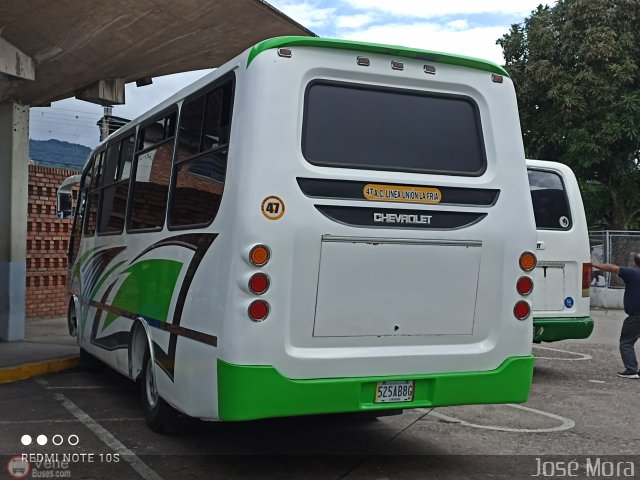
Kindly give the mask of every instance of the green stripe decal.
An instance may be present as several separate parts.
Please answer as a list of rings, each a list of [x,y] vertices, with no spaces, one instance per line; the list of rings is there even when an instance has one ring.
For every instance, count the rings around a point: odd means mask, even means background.
[[[128,275],[119,288],[111,304],[117,308],[166,322],[174,289],[183,264],[177,261],[161,259],[151,259],[138,262],[121,272]],[[109,312],[102,326],[102,330],[106,329],[119,315]]]
[[[588,316],[584,317],[568,317],[546,318],[533,318],[534,342],[548,342],[572,339],[584,339],[590,336],[594,327],[594,323],[591,317]]]
[[[284,377],[273,366],[234,365],[219,359],[217,364],[219,417],[223,420],[248,420],[274,417],[424,407],[436,407],[453,405],[500,403],[521,403],[527,400],[531,384],[534,364],[533,356],[509,358],[495,370],[488,371],[378,377],[354,377],[295,380]],[[377,381],[415,380],[415,393],[413,402],[379,404],[373,403]]]
[[[464,67],[494,73],[508,77],[507,71],[502,67],[489,61],[465,56],[404,47],[362,42],[314,37],[294,36],[285,36],[265,40],[253,46],[248,56],[247,68],[258,55],[266,50],[284,47],[310,47],[327,48],[352,51],[363,53],[372,53],[390,55],[406,58],[415,59]]]

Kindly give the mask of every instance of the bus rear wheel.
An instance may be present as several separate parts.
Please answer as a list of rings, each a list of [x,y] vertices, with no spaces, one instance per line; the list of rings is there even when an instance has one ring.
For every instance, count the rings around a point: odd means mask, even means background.
[[[173,424],[177,418],[177,414],[176,410],[164,401],[158,393],[156,379],[153,373],[153,365],[152,360],[148,352],[144,356],[142,372],[140,379],[140,394],[147,425],[153,431],[159,433],[168,433],[172,430]]]

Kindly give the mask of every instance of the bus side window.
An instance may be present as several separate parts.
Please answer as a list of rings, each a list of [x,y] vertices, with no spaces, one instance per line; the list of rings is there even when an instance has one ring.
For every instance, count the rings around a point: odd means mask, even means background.
[[[100,218],[98,229],[99,234],[117,234],[122,233],[124,227],[129,186],[129,176],[133,154],[133,147],[136,136],[132,135],[108,146],[104,170],[103,185],[101,197]]]
[[[81,237],[83,230],[83,221],[86,214],[86,207],[87,193],[89,189],[92,177],[93,161],[95,159],[91,158],[81,177],[73,215],[73,220],[67,254],[68,258],[68,265],[72,265],[78,254],[81,241]]]
[[[214,220],[219,208],[225,182],[233,97],[233,81],[229,81],[214,90],[183,105],[180,119],[178,148],[174,170],[175,177],[169,216],[169,227],[175,229],[208,225]]]
[[[86,212],[84,220],[84,237],[94,236],[96,229],[99,196],[102,176],[104,156],[104,151],[97,154],[95,157],[89,192],[87,199]]]
[[[205,95],[183,104],[181,112],[178,143],[176,160],[179,162],[198,154],[200,150],[202,130],[205,107]]]
[[[164,224],[175,136],[170,123],[175,123],[175,113],[171,113],[142,127],[139,132],[138,150],[135,156],[135,163],[132,174],[133,179],[130,210],[128,224],[128,231],[145,230],[161,230]]]

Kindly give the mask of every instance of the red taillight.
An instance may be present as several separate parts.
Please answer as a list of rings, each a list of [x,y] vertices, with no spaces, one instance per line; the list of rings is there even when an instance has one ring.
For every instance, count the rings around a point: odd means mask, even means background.
[[[256,273],[250,278],[248,286],[251,292],[258,295],[262,294],[267,291],[270,285],[270,281],[268,275],[261,273]]]
[[[590,297],[590,287],[591,281],[592,267],[591,263],[583,263],[582,278],[582,297]]]
[[[516,286],[517,292],[521,295],[525,296],[530,294],[532,291],[534,286],[533,281],[530,277],[524,276],[518,279]]]
[[[515,304],[513,312],[515,317],[520,320],[524,320],[530,315],[531,309],[529,305],[526,301],[520,301]]]
[[[269,313],[269,305],[266,301],[262,300],[256,300],[251,303],[248,309],[248,314],[250,318],[254,321],[259,322],[265,320]]]

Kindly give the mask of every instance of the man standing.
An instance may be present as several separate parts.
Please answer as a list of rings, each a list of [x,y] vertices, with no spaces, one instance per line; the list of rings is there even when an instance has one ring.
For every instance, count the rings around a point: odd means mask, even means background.
[[[634,257],[634,268],[622,267],[612,264],[606,264],[592,263],[592,266],[597,269],[618,274],[625,284],[624,301],[623,301],[625,313],[629,316],[624,320],[621,332],[619,346],[621,355],[625,370],[618,373],[618,376],[631,379],[640,379],[638,368],[638,363],[635,352],[634,346],[640,335],[640,253]]]

